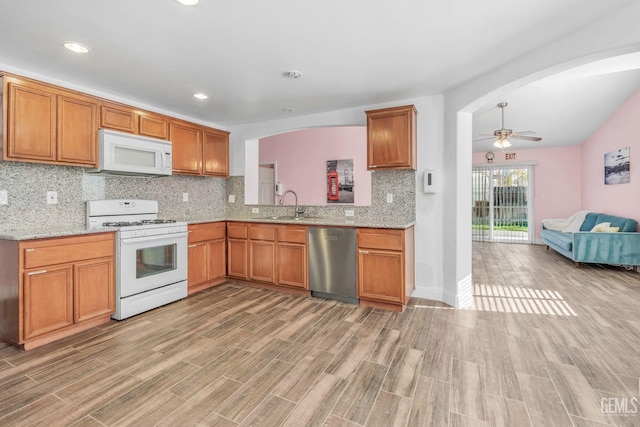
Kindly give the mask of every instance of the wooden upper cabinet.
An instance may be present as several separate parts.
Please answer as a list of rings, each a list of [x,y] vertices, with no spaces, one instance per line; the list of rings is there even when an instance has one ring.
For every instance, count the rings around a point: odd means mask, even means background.
[[[97,165],[97,132],[96,128],[98,107],[96,102],[93,98],[71,95],[62,95],[58,97],[57,132],[57,160],[68,163],[93,165]]]
[[[169,129],[168,120],[164,117],[159,115],[148,113],[139,113],[138,118],[138,131],[140,135],[150,137],[167,140],[168,138]]]
[[[229,176],[229,132],[210,129],[205,129],[203,135],[203,168],[204,175],[227,177]]]
[[[8,97],[7,126],[7,138],[3,154],[5,159],[28,159],[55,162],[56,158],[56,95],[43,86],[27,82],[19,83],[9,81],[5,93]]]
[[[114,103],[102,102],[100,109],[100,127],[129,133],[137,133],[138,129],[135,110],[124,105]]]
[[[170,139],[172,142],[172,153],[173,173],[179,173],[202,175],[202,132],[201,128],[186,123],[178,122],[170,122]]]
[[[367,111],[367,153],[369,170],[388,169],[416,169],[416,121],[417,111],[413,105]]]
[[[47,85],[5,76],[9,103],[5,104],[7,121],[7,143],[3,153],[5,159],[82,166],[97,166],[97,118],[98,104],[95,98]]]

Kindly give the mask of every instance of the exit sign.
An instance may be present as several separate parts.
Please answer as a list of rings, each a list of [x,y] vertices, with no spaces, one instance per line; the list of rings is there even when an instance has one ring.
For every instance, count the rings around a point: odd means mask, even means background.
[[[516,154],[515,152],[513,153],[505,153],[505,160],[516,160]]]

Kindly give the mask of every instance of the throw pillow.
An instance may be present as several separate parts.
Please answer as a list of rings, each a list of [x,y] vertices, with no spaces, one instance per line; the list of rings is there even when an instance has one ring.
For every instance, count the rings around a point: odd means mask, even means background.
[[[602,227],[604,228],[600,231],[603,232],[618,232],[620,228],[620,227],[615,226],[617,227]]]
[[[591,232],[603,232],[605,228],[609,228],[611,224],[610,222],[604,222],[602,223],[596,224],[591,230]]]

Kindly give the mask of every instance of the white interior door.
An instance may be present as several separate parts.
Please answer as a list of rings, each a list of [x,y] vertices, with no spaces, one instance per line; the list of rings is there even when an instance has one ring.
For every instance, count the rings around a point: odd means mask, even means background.
[[[275,204],[275,169],[272,167],[261,166],[259,167],[258,178],[259,186],[258,203],[261,205],[271,205]]]

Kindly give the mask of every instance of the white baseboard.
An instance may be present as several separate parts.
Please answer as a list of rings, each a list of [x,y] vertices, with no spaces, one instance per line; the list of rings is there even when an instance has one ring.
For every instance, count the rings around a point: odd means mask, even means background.
[[[412,297],[427,299],[443,302],[455,308],[468,307],[473,303],[473,291],[471,275],[470,275],[458,283],[459,294],[457,295],[446,290],[419,286],[412,292]]]

